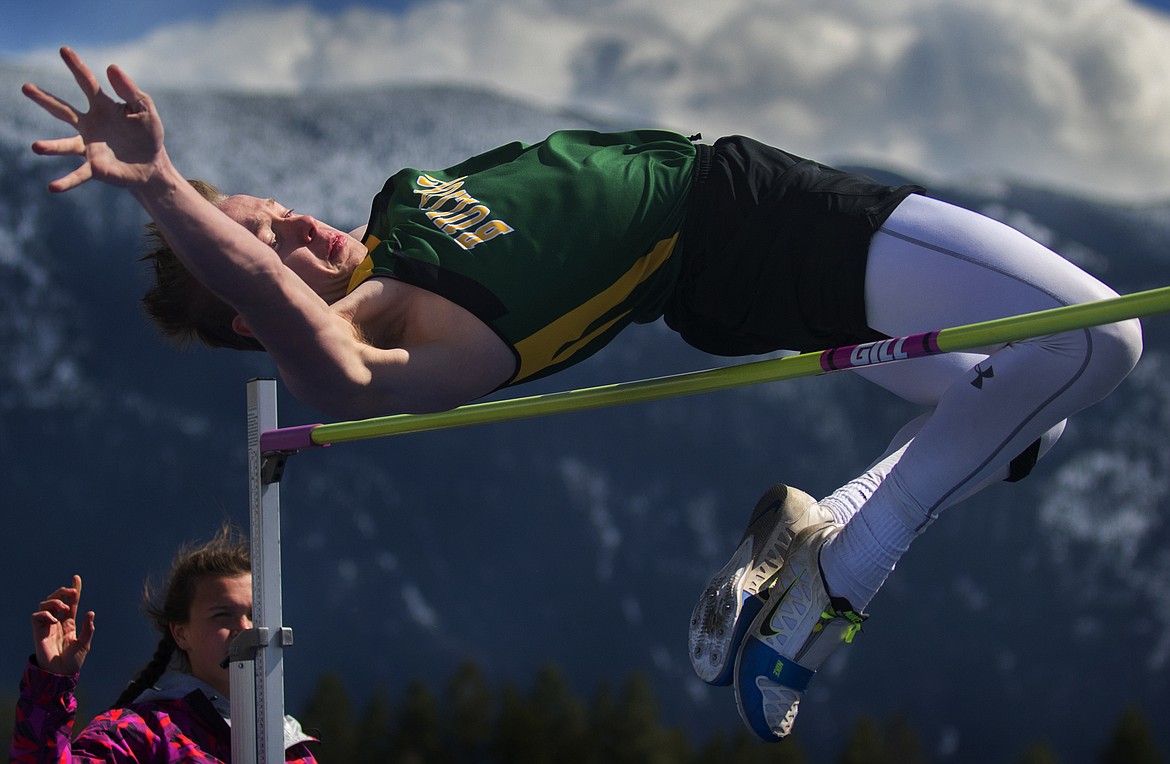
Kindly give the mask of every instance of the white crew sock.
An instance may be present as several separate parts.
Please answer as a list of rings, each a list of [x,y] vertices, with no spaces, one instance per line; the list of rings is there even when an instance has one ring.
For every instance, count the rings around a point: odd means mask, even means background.
[[[856,612],[862,612],[893,570],[897,562],[920,532],[906,523],[897,512],[879,511],[871,505],[854,517],[831,542],[822,548],[820,559],[821,569],[829,594],[846,599]]]
[[[818,503],[827,509],[837,522],[845,526],[838,535],[822,549],[820,557],[821,571],[830,595],[847,599],[855,611],[860,612],[867,606],[918,532],[921,522],[910,521],[889,509],[889,502],[871,502],[906,447],[906,441],[902,440],[900,444],[863,474],[838,489]]]

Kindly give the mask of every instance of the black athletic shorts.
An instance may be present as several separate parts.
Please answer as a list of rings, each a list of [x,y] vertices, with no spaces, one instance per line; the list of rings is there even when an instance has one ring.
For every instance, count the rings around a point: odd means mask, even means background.
[[[919,186],[884,186],[864,176],[835,170],[739,135],[720,139],[713,146],[699,145],[694,181],[680,243],[683,266],[679,284],[665,312],[665,322],[694,347],[718,355],[747,355],[786,349],[804,352],[880,339],[884,336],[870,329],[865,321],[864,276],[870,239],[897,205]]]

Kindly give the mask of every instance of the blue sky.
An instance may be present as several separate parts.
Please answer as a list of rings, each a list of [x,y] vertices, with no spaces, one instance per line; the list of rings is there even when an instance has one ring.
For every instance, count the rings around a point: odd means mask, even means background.
[[[204,21],[233,9],[288,7],[288,3],[265,2],[261,0],[143,0],[54,0],[50,2],[29,2],[25,0],[9,0],[4,11],[4,23],[0,25],[0,55],[26,52],[35,48],[54,47],[67,42],[72,45],[117,43],[135,39],[156,28],[186,21]],[[303,3],[328,13],[339,12],[355,6],[397,11],[422,0],[382,0],[378,2],[355,2],[351,0],[314,0]]]
[[[1017,179],[1093,195],[1125,199],[1170,198],[1170,27],[1169,0],[814,0],[385,0],[381,2],[318,0],[290,5],[247,0],[107,0],[59,0],[47,3],[10,2],[0,29],[0,57],[61,69],[51,52],[62,42],[74,46],[97,68],[116,61],[146,89],[208,87],[270,92],[440,82],[485,87],[543,105],[581,109],[622,120],[706,134],[744,133],[825,162],[867,162],[900,169],[924,179]]]
[[[4,12],[4,23],[0,25],[0,55],[25,52],[31,49],[56,46],[64,42],[77,45],[90,43],[107,44],[132,40],[153,29],[178,22],[209,19],[231,9],[250,8],[278,8],[290,5],[259,0],[204,0],[197,2],[185,0],[57,0],[50,2],[27,2],[23,0],[11,0]],[[309,6],[327,13],[336,13],[352,7],[370,8],[396,12],[429,0],[379,0],[371,3],[349,0],[307,0],[297,4]],[[1170,11],[1170,0],[1139,0],[1145,5]],[[1043,0],[1018,0],[1022,3],[1039,2]]]

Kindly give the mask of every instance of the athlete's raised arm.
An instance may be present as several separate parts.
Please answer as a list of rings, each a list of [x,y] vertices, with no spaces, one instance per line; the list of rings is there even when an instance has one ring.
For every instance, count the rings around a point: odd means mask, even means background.
[[[93,73],[73,50],[62,47],[61,54],[89,105],[85,111],[35,85],[26,83],[22,92],[50,114],[73,127],[77,134],[67,138],[35,141],[33,151],[41,155],[82,157],[82,164],[50,184],[51,192],[66,192],[92,179],[127,189],[146,210],[192,275],[240,314],[278,360],[294,367],[300,363],[330,366],[358,359],[313,357],[323,350],[344,348],[333,335],[352,338],[352,332],[302,280],[285,267],[273,249],[194,190],[169,159],[164,144],[164,126],[152,100],[118,66],[109,66],[106,74],[119,101],[106,93]],[[290,359],[284,349],[295,345],[300,361]],[[355,377],[361,379],[361,369],[354,369]]]
[[[61,48],[61,54],[89,104],[86,112],[30,83],[22,91],[52,115],[73,127],[78,134],[67,138],[35,141],[33,151],[41,155],[82,157],[82,164],[49,185],[51,192],[65,192],[93,179],[129,190],[162,230],[194,277],[247,317],[251,305],[266,297],[255,290],[270,283],[274,275],[285,271],[276,252],[197,193],[170,161],[165,148],[163,123],[150,97],[138,88],[126,73],[113,64],[106,70],[113,90],[123,101],[118,101],[106,94],[95,76],[71,48]]]
[[[65,192],[93,179],[127,189],[148,213],[189,273],[239,314],[238,328],[254,335],[276,361],[287,384],[304,401],[325,412],[377,414],[447,408],[488,392],[507,378],[512,358],[493,346],[487,365],[478,362],[496,338],[478,322],[418,295],[395,295],[396,309],[410,329],[393,333],[401,346],[369,342],[355,327],[360,308],[373,315],[368,294],[337,304],[345,296],[316,284],[320,270],[337,271],[339,262],[365,253],[359,241],[308,217],[280,207],[274,201],[232,196],[235,216],[230,216],[227,202],[217,206],[198,193],[170,161],[165,148],[163,123],[151,99],[116,65],[106,69],[110,84],[120,101],[105,93],[96,77],[74,51],[62,47],[61,54],[88,102],[86,112],[30,83],[22,91],[53,116],[75,128],[76,136],[34,142],[32,150],[41,155],[82,157],[82,164],[49,185],[52,192]],[[468,364],[484,372],[468,374]]]

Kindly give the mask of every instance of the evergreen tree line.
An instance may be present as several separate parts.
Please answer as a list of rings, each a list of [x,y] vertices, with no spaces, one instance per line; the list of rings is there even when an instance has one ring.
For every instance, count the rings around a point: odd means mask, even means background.
[[[493,691],[477,666],[468,662],[454,672],[436,694],[422,680],[411,681],[397,706],[390,701],[384,688],[376,690],[362,709],[355,709],[343,681],[334,674],[322,675],[300,718],[304,726],[320,734],[319,758],[325,763],[370,764],[812,764],[795,736],[778,744],[762,744],[741,725],[696,744],[685,730],[662,725],[651,682],[642,674],[633,674],[617,689],[604,682],[589,700],[575,694],[560,670],[551,665],[539,670],[529,691],[506,682]],[[854,722],[835,763],[840,764],[929,764],[932,760],[910,718],[900,715],[884,721],[862,716]],[[1075,761],[1099,764],[1168,764],[1155,743],[1150,725],[1138,708],[1125,709],[1099,752],[1087,752]],[[1007,764],[1064,764],[1047,743],[1035,740]]]
[[[384,687],[377,690],[357,709],[342,679],[334,674],[323,674],[298,719],[323,741],[315,750],[322,764],[812,764],[799,744],[799,734],[779,744],[762,744],[743,728],[717,734],[697,745],[686,731],[662,725],[651,682],[641,674],[631,675],[617,690],[604,682],[590,700],[578,698],[556,666],[541,668],[527,692],[508,682],[493,690],[478,667],[469,662],[453,672],[437,696],[424,681],[411,681],[399,703],[393,703]],[[932,760],[910,718],[900,715],[884,720],[863,716],[854,721],[834,764],[929,764]],[[1087,752],[1069,764],[1170,764],[1155,744],[1149,722],[1137,707],[1126,708],[1097,752]],[[1065,764],[1045,741],[1034,741],[1006,764]],[[0,744],[7,750],[14,719],[15,698],[0,703]],[[97,712],[82,712],[76,730]]]

